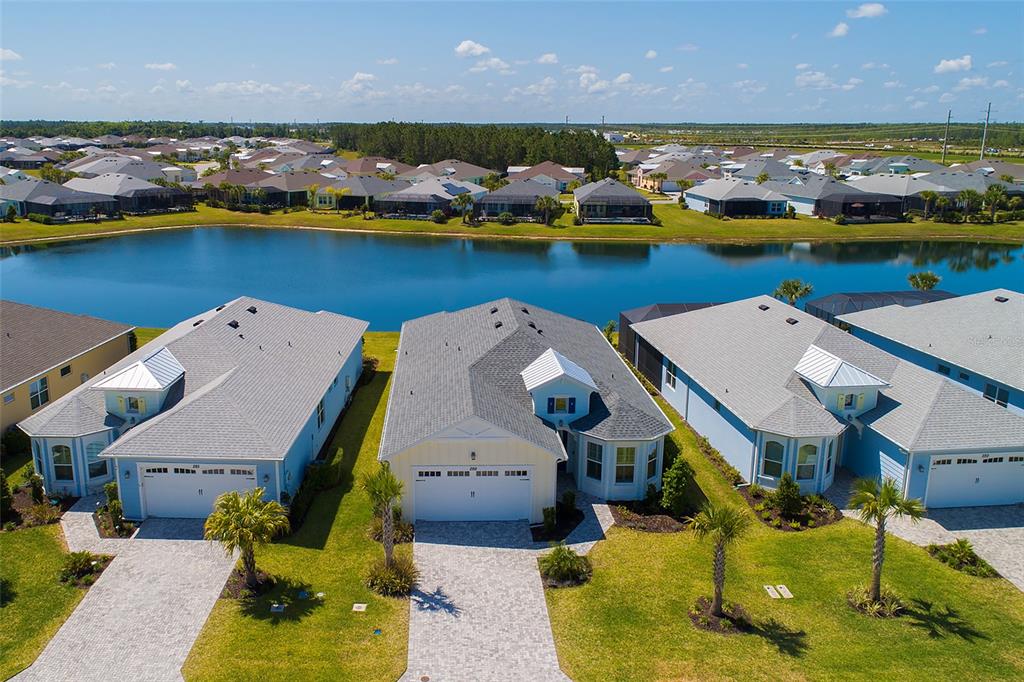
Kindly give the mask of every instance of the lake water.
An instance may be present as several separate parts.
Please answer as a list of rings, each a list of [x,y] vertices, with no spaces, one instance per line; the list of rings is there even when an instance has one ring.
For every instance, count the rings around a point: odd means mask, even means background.
[[[507,295],[600,324],[618,317],[618,311],[654,302],[724,301],[771,292],[782,279],[796,277],[813,283],[816,295],[845,291],[907,289],[906,274],[928,268],[943,276],[941,288],[963,294],[1001,286],[1020,289],[1024,281],[1024,250],[1021,246],[941,242],[788,243],[756,246],[483,240],[358,234],[316,231],[203,227],[0,250],[0,293],[4,298],[146,326],[166,326],[243,294],[312,310],[325,309],[369,320],[375,330],[398,330],[402,321],[443,309],[451,310]]]

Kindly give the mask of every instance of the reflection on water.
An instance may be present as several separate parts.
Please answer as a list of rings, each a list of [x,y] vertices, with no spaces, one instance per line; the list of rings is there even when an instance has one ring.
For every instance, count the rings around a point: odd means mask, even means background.
[[[997,244],[984,242],[910,241],[885,242],[881,241],[863,242],[804,242],[757,244],[710,244],[700,247],[724,260],[739,262],[784,257],[795,260],[823,263],[884,263],[907,262],[917,267],[946,264],[955,272],[963,272],[972,268],[987,270],[1001,263],[1011,264],[1022,249],[1021,245]]]

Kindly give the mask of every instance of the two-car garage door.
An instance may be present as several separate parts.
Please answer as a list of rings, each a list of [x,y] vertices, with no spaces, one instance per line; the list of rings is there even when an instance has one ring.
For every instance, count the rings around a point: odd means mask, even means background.
[[[969,456],[935,456],[931,458],[926,502],[926,506],[934,508],[969,506],[1006,505],[1024,502],[1024,455],[973,455]]]
[[[414,515],[417,520],[438,521],[496,521],[530,519],[532,482],[529,467],[482,466],[478,467],[453,466],[439,467],[418,467],[414,469]]]
[[[205,518],[210,514],[217,496],[228,491],[245,491],[257,487],[255,465],[198,465],[153,463],[139,466],[139,474],[142,485],[143,511],[146,516],[177,518]]]

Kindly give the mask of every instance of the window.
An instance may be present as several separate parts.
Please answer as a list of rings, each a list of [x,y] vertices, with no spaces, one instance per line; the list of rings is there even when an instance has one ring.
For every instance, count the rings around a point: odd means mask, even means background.
[[[249,469],[230,469],[230,474],[237,476],[253,476],[254,474],[253,470]]]
[[[49,401],[48,388],[48,381],[46,377],[43,377],[30,384],[30,403],[33,410],[45,404]]]
[[[586,476],[593,479],[600,480],[602,477],[603,455],[603,445],[592,442],[588,442],[587,449]]]
[[[970,380],[970,376],[967,372],[960,371],[958,376],[960,380],[964,381],[968,381]]]
[[[855,405],[856,395],[854,394],[846,394],[844,397],[844,409],[853,409]]]
[[[52,447],[52,456],[55,479],[61,481],[74,481],[74,473],[72,463],[71,451],[69,447],[64,445],[57,445]]]
[[[951,370],[949,366],[942,364],[938,364],[937,371],[941,374],[946,376],[950,376]]]
[[[351,389],[351,377],[347,375],[345,377],[345,390],[348,391]]]
[[[936,466],[943,465],[948,465],[952,464],[952,459],[948,458],[941,459],[937,459],[933,460],[932,464]]]
[[[477,470],[475,473],[477,477],[498,477],[498,470]]]
[[[783,457],[784,449],[781,443],[774,441],[768,441],[764,447],[764,456],[762,466],[762,475],[769,477],[776,478],[781,477],[783,469]]]
[[[977,464],[978,460],[974,458],[958,458],[956,461],[957,464]]]
[[[179,467],[173,467],[173,473],[178,474],[195,474],[198,472],[194,469]]]
[[[125,398],[126,412],[139,412],[139,397],[134,397],[129,396]]]
[[[797,480],[811,480],[815,478],[818,447],[809,443],[801,446],[798,452],[796,475]]]
[[[671,361],[667,361],[665,381],[668,386],[674,389],[676,388],[676,371],[677,367]]]
[[[70,365],[66,365],[60,369],[60,376],[63,377],[69,375],[71,372],[71,367]]]
[[[506,470],[504,473],[505,476],[512,476],[521,478],[525,478],[528,476],[528,472],[525,470]]]
[[[721,404],[716,398],[714,401],[713,407],[716,412],[720,412],[721,410]]]
[[[983,395],[984,398],[1006,408],[1009,396],[1007,389],[998,387],[993,384],[986,384]]]
[[[833,451],[834,441],[830,441],[829,444],[827,454],[825,475],[830,475],[832,471],[833,455]]]
[[[88,373],[87,373],[82,372],[80,376],[80,383],[84,383],[89,380],[90,376]]]
[[[466,470],[450,470],[446,472],[448,477],[469,477],[470,472]]]
[[[568,399],[565,397],[556,397],[554,400],[554,413],[566,413],[568,410]]]
[[[1019,463],[1024,462],[1024,456],[1009,456],[1009,462],[1014,463]]]
[[[86,446],[86,454],[89,479],[106,477],[109,472],[109,465],[107,460],[99,458],[99,454],[105,448],[105,444],[97,442],[93,442]]]
[[[14,398],[15,397],[13,393],[9,393],[3,396],[3,403],[6,404],[13,402]]]
[[[151,474],[158,473],[168,473],[168,467],[149,467],[145,469],[145,473]]]
[[[418,473],[418,477],[423,478],[427,478],[440,477],[441,472],[436,470],[430,470],[428,471],[421,471]]]
[[[633,482],[634,478],[636,455],[636,447],[617,447],[616,452],[615,483],[629,483]]]
[[[992,457],[990,458],[983,458],[982,463],[1000,463],[1004,462],[1004,457]]]
[[[322,426],[324,422],[325,418],[325,413],[323,400],[320,400],[317,406],[316,412],[317,418],[317,424],[318,428]]]
[[[647,464],[647,478],[650,479],[655,477],[657,473],[657,443],[654,443],[648,455]]]

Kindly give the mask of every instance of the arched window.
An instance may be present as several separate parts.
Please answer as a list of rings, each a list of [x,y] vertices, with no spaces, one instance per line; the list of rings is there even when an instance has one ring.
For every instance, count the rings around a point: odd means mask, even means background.
[[[99,458],[99,453],[104,449],[105,445],[99,442],[93,442],[86,446],[86,453],[89,479],[107,477],[109,470],[109,465],[107,460]]]
[[[762,475],[775,478],[781,477],[783,469],[783,457],[784,449],[781,443],[774,441],[766,441],[764,448],[764,454],[762,466]]]
[[[811,480],[815,479],[818,450],[817,446],[810,444],[805,444],[799,448],[796,475],[797,480]]]
[[[65,445],[57,445],[52,447],[52,459],[53,463],[55,480],[64,481],[70,481],[74,480],[74,473],[73,469],[71,451],[69,447]]]

